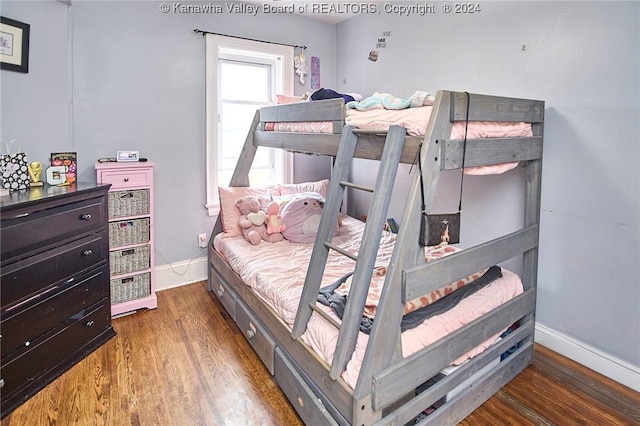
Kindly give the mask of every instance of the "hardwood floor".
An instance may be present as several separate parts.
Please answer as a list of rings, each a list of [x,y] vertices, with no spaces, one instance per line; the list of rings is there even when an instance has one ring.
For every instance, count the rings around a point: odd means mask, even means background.
[[[1,426],[66,425],[301,425],[300,420],[275,382],[214,296],[206,291],[206,283],[198,283],[158,292],[158,308],[113,320],[118,335],[29,400],[0,422]],[[640,425],[640,394],[587,369],[541,346],[537,346],[533,364],[462,422],[464,426],[488,425]]]

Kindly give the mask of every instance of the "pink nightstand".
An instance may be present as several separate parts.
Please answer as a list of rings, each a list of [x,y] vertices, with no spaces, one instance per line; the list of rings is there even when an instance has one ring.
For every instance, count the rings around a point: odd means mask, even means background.
[[[154,278],[154,215],[153,172],[154,164],[150,162],[95,163],[98,184],[112,184],[108,196],[109,246],[111,302],[112,316],[128,313],[143,308],[157,308]]]

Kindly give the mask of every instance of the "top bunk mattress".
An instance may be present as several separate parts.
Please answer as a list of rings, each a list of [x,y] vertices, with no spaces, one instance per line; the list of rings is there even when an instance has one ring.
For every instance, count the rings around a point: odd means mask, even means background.
[[[286,240],[275,243],[262,242],[254,247],[242,237],[223,238],[221,233],[214,238],[214,246],[245,283],[291,328],[294,323],[313,244],[297,244]],[[402,333],[402,356],[407,357],[495,308],[521,293],[523,288],[519,277],[512,272],[502,268],[502,276],[462,299],[454,306],[444,312],[432,316]],[[325,362],[330,364],[334,354],[339,332],[315,311],[302,338]],[[396,235],[383,230],[378,258],[364,317],[373,318]],[[364,227],[363,222],[345,216],[339,232],[331,242],[357,255]],[[353,272],[356,262],[331,250],[322,282],[324,288],[342,280],[346,274]],[[369,337],[367,333],[359,332],[356,349],[342,377],[351,387],[355,386]],[[405,312],[430,304],[477,278],[480,274],[451,284],[435,294],[426,295],[406,305]],[[459,364],[483,351],[497,339],[497,334],[456,360],[453,364]],[[340,323],[339,318],[332,308],[318,304],[322,309]],[[348,293],[348,279],[335,293]],[[427,254],[427,260],[447,254],[441,251]],[[413,303],[420,306],[409,306]]]
[[[406,129],[408,135],[417,136],[424,136],[427,128],[433,107],[429,106],[424,106],[397,110],[375,109],[362,111],[355,109],[345,109],[345,124],[354,126],[358,128],[385,131],[392,125],[400,125]],[[467,139],[510,137],[527,137],[532,136],[531,124],[523,122],[488,122],[470,121],[468,125],[467,134]],[[264,130],[280,132],[318,133],[333,133],[333,121],[283,121],[281,122],[266,122]],[[451,139],[463,139],[465,132],[465,121],[456,121],[453,126]]]

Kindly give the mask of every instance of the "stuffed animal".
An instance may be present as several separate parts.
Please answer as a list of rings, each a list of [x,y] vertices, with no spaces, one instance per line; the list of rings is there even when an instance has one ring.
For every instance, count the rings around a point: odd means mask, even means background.
[[[275,202],[270,202],[267,208],[266,214],[267,232],[268,234],[272,234],[284,232],[286,229],[286,225],[280,223],[281,216],[279,214],[279,204]]]
[[[236,205],[241,215],[238,222],[244,237],[247,241],[254,245],[258,245],[262,239],[268,242],[276,242],[285,239],[281,234],[267,234],[267,230],[265,224],[266,218],[265,214],[261,209],[260,200],[254,196],[245,196],[236,199]]]
[[[282,224],[286,226],[286,230],[282,232],[285,238],[291,242],[300,243],[313,243],[317,233],[325,200],[323,196],[317,193],[308,192],[294,195],[292,199],[282,208],[281,217]],[[338,235],[339,231],[338,222],[332,235]]]

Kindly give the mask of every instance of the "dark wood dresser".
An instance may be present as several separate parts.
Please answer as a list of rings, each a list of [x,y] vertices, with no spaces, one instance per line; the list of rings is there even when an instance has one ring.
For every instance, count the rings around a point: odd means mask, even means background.
[[[0,405],[2,418],[116,334],[111,324],[109,277],[109,252],[107,195],[110,185],[75,183],[65,187],[47,186],[14,193],[0,198],[0,353]]]

